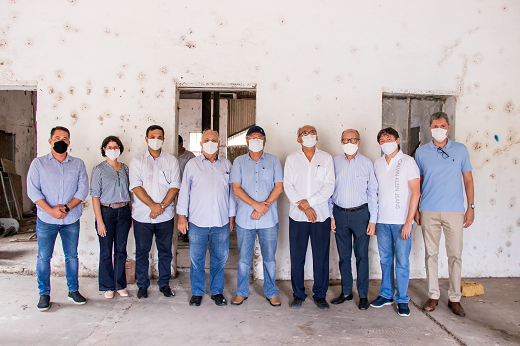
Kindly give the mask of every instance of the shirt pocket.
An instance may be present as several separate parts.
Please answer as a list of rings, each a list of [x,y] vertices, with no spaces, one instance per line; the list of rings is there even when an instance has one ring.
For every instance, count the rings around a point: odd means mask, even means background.
[[[260,180],[265,181],[272,181],[273,179],[273,169],[271,168],[264,168],[260,170],[260,177],[259,175]]]
[[[160,184],[164,186],[170,186],[171,179],[169,170],[160,170],[158,179]]]
[[[225,185],[229,185],[229,178],[230,174],[226,172],[227,173],[222,173],[221,178],[222,183]]]
[[[316,175],[315,179],[317,182],[324,183],[324,181],[326,177],[326,169],[327,168],[318,166],[316,171]]]

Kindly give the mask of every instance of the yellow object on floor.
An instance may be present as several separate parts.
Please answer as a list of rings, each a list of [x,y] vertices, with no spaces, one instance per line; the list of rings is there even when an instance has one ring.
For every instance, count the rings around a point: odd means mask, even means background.
[[[469,281],[462,281],[461,284],[461,292],[462,296],[467,297],[469,297],[479,295],[483,295],[484,293],[484,289],[483,285],[475,282]]]

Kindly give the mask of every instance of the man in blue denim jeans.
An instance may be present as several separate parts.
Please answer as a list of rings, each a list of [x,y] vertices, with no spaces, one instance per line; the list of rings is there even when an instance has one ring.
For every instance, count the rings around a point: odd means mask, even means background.
[[[79,293],[78,272],[78,257],[77,250],[80,226],[79,221],[82,214],[81,202],[88,196],[88,178],[84,163],[81,159],[73,157],[67,154],[67,149],[70,143],[70,131],[66,128],[59,126],[51,130],[49,142],[52,153],[33,159],[27,177],[27,189],[28,197],[36,204],[38,217],[36,228],[38,247],[37,265],[36,269],[40,298],[37,308],[41,311],[47,311],[50,307],[50,284],[51,260],[57,235],[60,234],[65,258],[65,266],[67,283],[69,291],[68,298],[77,304],[86,304],[86,299]]]
[[[192,159],[186,164],[177,206],[178,222],[178,230],[185,235],[189,228],[190,275],[192,296],[189,301],[190,306],[199,306],[206,291],[205,259],[208,246],[210,254],[210,286],[211,298],[217,306],[225,306],[227,302],[223,294],[224,284],[224,269],[229,253],[229,234],[235,226],[236,200],[229,182],[229,176],[232,164],[226,159],[218,156],[219,139],[217,131],[207,130],[203,132],[201,141],[202,155]]]
[[[278,289],[275,284],[276,272],[276,255],[278,232],[278,223],[277,200],[283,189],[283,170],[279,159],[275,156],[264,152],[264,148],[266,139],[264,130],[258,126],[253,126],[246,132],[246,139],[249,149],[249,153],[236,158],[233,164],[230,177],[234,193],[239,199],[236,221],[237,225],[237,240],[239,251],[239,261],[236,296],[230,304],[241,305],[248,297],[250,272],[255,240],[257,233],[263,261],[264,284],[263,288],[265,296],[272,306],[281,306],[281,302],[277,296]]]
[[[398,315],[403,316],[410,316],[410,311],[408,304],[410,299],[407,293],[409,278],[409,257],[411,249],[411,235],[414,218],[420,197],[420,172],[415,160],[401,151],[399,146],[400,140],[398,132],[390,127],[380,131],[377,136],[381,149],[385,155],[374,162],[374,171],[379,184],[379,194],[378,199],[379,209],[376,230],[382,274],[380,294],[370,305],[376,309],[393,303],[395,290],[394,279],[394,258],[395,260],[395,275],[397,283],[397,292],[394,297],[398,305]]]

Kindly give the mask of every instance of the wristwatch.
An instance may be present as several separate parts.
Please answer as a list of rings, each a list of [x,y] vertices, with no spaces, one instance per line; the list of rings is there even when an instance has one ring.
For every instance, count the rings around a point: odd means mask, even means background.
[[[65,205],[64,208],[65,206],[65,211],[66,213],[70,212],[70,209],[66,203]]]
[[[474,204],[470,204],[469,207],[473,209],[475,209],[475,205]]]

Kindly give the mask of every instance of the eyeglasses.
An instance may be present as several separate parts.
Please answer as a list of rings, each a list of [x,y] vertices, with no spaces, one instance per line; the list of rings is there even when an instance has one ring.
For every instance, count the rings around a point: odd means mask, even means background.
[[[345,144],[349,143],[356,144],[358,143],[359,139],[360,138],[342,138],[342,143]]]
[[[443,159],[445,159],[449,157],[449,156],[442,148],[438,147],[437,146],[437,150],[439,154],[441,154]]]
[[[310,135],[315,135],[318,133],[314,130],[310,130],[312,131],[302,131],[299,135],[299,137]]]

